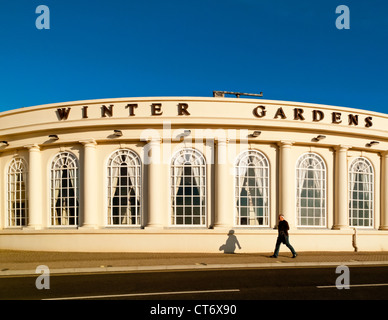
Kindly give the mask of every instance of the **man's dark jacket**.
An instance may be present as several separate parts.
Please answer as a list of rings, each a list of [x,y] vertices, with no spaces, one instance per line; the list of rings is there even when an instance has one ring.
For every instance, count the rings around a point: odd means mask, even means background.
[[[287,236],[288,238],[288,233],[289,227],[288,222],[285,220],[281,221],[280,221],[278,225],[278,236],[283,244],[284,242],[285,244],[286,240],[285,237]]]

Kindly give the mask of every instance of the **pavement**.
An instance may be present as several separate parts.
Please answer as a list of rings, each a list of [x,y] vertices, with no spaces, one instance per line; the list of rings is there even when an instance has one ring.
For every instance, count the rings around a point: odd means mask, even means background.
[[[231,268],[272,268],[305,267],[339,266],[339,265],[356,266],[388,266],[388,252],[300,252],[295,259],[291,258],[291,252],[280,252],[278,258],[270,258],[271,253],[237,253],[233,254],[215,253],[131,253],[125,252],[119,253],[63,252],[48,252],[26,251],[0,250],[0,276],[35,275],[43,271],[37,271],[37,267],[41,265],[47,266],[52,274],[83,273],[118,272],[138,272],[172,270],[226,269]]]

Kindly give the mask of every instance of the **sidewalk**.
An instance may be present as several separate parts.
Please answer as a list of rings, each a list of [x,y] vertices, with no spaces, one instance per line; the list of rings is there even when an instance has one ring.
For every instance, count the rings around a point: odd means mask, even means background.
[[[132,272],[166,270],[187,270],[210,269],[239,268],[269,268],[331,266],[337,266],[343,264],[348,266],[355,265],[383,265],[388,266],[388,252],[300,252],[295,260],[291,258],[291,253],[282,250],[277,259],[269,258],[272,253],[237,253],[233,254],[213,253],[90,253],[68,252],[43,252],[0,250],[0,276],[29,275],[36,275],[36,268],[40,265],[48,266],[51,274],[74,273],[120,272]]]

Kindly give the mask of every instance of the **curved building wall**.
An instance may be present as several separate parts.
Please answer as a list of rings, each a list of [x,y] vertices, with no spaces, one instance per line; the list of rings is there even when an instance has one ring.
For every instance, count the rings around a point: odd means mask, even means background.
[[[297,251],[313,251],[388,250],[388,115],[363,110],[303,103],[264,100],[221,98],[155,97],[78,101],[17,109],[0,113],[0,201],[0,249],[15,249],[61,251],[220,252],[232,229],[242,247],[241,252],[269,252],[273,250],[277,234],[277,215],[283,213],[290,226],[290,240]],[[250,149],[265,158],[265,166],[254,163],[254,157],[247,162],[252,164],[235,166],[239,156]],[[353,160],[366,158],[371,174],[349,171]],[[26,168],[9,169],[12,160],[26,164]],[[130,153],[140,157],[136,166],[125,155]],[[112,165],[109,157],[120,150],[121,157]],[[53,159],[62,154],[62,162],[53,168]],[[307,159],[300,168],[296,167],[299,160],[307,155]],[[175,154],[180,154],[179,163],[171,164]],[[66,154],[75,159],[73,168]]]

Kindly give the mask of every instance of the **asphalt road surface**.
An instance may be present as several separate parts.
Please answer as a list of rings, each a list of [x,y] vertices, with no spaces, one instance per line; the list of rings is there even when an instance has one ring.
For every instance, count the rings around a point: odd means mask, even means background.
[[[188,301],[217,301],[229,305],[234,301],[271,300],[299,300],[303,299],[314,300],[352,300],[356,299],[365,300],[388,300],[388,267],[349,267],[348,272],[340,272],[333,267],[319,268],[249,269],[182,271],[127,273],[81,274],[53,275],[38,279],[39,275],[33,276],[26,276],[4,277],[0,278],[0,300],[41,300],[46,299],[85,300],[97,299],[108,300],[146,300],[159,309],[151,310],[157,312],[164,312],[158,302],[171,300]],[[338,289],[336,282],[340,285],[350,284],[348,288]],[[36,284],[47,287],[38,290]],[[209,311],[196,309],[196,311]]]

